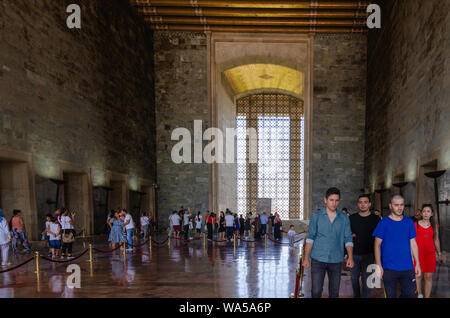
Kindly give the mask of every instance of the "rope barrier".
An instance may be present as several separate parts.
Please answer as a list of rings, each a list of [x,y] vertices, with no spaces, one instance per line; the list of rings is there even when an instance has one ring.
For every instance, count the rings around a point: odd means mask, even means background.
[[[130,246],[134,248],[141,248],[144,244],[148,243],[148,239],[146,240],[142,243],[138,245],[130,244],[127,242],[125,242],[128,248]]]
[[[70,259],[64,260],[56,260],[43,256],[40,257],[48,261],[56,263],[65,263],[72,262],[76,260],[81,257],[89,251],[89,248],[86,248],[81,254],[76,257]]]
[[[178,240],[185,242],[190,242],[198,240],[200,240],[200,238],[195,238],[186,240],[186,239],[175,237],[172,238]]]
[[[273,238],[268,237],[270,241],[271,241],[278,244],[289,244],[289,242],[281,242],[271,239]],[[293,242],[293,243],[297,243],[303,240],[303,238],[301,238],[298,240]]]
[[[120,243],[117,247],[109,250],[103,250],[93,247],[93,251],[94,250],[101,253],[107,253],[112,252],[120,248],[121,247]]]
[[[3,273],[11,271],[20,267],[28,263],[35,258],[33,257],[35,256],[31,257],[27,260],[22,263],[11,267],[6,269],[0,270],[0,273]]]
[[[160,242],[156,241],[157,240],[152,239],[152,243],[153,242],[156,244],[165,244],[168,240],[168,236],[164,241]]]
[[[228,242],[228,240],[218,240],[207,238],[209,240],[215,242],[220,242],[218,243],[223,242]]]
[[[263,240],[261,239],[263,238],[259,238],[255,240],[250,240],[246,239],[248,240],[242,238],[241,236],[240,239],[240,240],[246,242],[255,242]]]

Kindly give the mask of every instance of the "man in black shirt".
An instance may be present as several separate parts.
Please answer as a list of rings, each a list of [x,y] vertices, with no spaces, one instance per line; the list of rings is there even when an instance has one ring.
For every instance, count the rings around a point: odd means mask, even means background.
[[[370,298],[370,290],[367,284],[367,280],[368,276],[367,269],[369,265],[374,263],[374,238],[372,235],[380,219],[378,216],[371,214],[370,209],[371,204],[369,195],[363,194],[359,196],[358,203],[359,213],[353,214],[349,217],[354,244],[353,254],[354,258],[354,266],[351,270],[352,286],[355,299],[361,297],[361,289],[359,279],[361,276],[362,286],[362,298]]]

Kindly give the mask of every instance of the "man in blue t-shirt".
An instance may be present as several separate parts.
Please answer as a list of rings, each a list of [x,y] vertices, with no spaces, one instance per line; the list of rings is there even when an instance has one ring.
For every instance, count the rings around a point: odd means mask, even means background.
[[[397,286],[399,282],[401,286],[401,298],[413,298],[416,288],[415,275],[420,276],[421,270],[418,255],[418,247],[415,239],[416,235],[414,224],[410,218],[403,216],[404,204],[404,198],[400,195],[394,195],[389,205],[391,212],[389,216],[382,219],[378,224],[373,234],[375,238],[374,251],[376,264],[378,268],[378,276],[383,279],[385,292],[387,298],[397,298]],[[414,270],[411,254],[412,254],[417,265]]]

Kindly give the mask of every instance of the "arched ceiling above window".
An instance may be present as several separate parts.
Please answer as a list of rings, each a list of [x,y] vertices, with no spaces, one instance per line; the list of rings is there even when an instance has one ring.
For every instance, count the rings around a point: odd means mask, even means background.
[[[283,90],[291,92],[303,98],[303,73],[297,70],[284,66],[272,64],[247,64],[236,67],[224,71],[224,75],[236,96],[250,90],[273,89]]]

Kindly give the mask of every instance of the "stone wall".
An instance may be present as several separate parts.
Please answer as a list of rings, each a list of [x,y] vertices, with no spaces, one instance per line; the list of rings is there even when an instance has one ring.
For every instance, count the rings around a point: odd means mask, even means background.
[[[156,115],[157,161],[157,178],[159,187],[157,193],[158,216],[161,226],[167,226],[169,213],[174,210],[179,210],[180,206],[190,207],[192,212],[201,210],[204,214],[209,205],[208,198],[208,164],[204,163],[200,164],[186,163],[174,164],[171,158],[172,147],[179,141],[171,141],[172,131],[176,128],[187,128],[191,133],[192,145],[194,139],[193,128],[194,120],[203,120],[203,132],[209,124],[209,112],[207,104],[206,36],[202,33],[164,32],[155,32],[154,42],[155,78]],[[193,147],[191,153],[191,162],[193,162]]]
[[[0,2],[0,146],[33,153],[35,169],[38,175],[49,178],[58,178],[58,161],[63,160],[93,169],[94,182],[101,184],[105,182],[104,171],[110,170],[149,179],[155,179],[155,132],[152,33],[131,7],[128,0],[32,1],[19,0]],[[66,25],[66,6],[71,3],[78,3],[81,7],[81,29],[68,29]]]
[[[410,0],[406,1],[382,1],[382,29],[369,32],[368,43],[368,62],[365,175],[365,186],[373,191],[381,185],[392,190],[392,183],[405,180],[416,186],[415,207],[419,207],[424,202],[434,202],[433,192],[426,188],[428,182],[423,181],[423,173],[432,170],[450,169],[450,75],[450,3],[446,1],[432,0],[427,1]],[[450,250],[449,228],[450,224],[446,219],[448,214],[448,207],[441,205],[441,231],[445,233],[444,249]],[[440,193],[440,200],[449,199],[449,171],[439,179]],[[433,169],[425,167],[432,163]]]
[[[354,211],[356,207],[356,199],[363,185],[366,56],[366,37],[362,35],[334,35],[315,38],[314,59],[313,161],[312,166],[313,210],[323,207],[323,197],[327,187],[336,186],[342,190],[342,207],[346,206],[349,210]],[[176,142],[170,140],[172,130],[177,127],[187,127],[192,131],[192,123],[194,119],[201,119],[207,122],[209,118],[209,112],[207,104],[207,67],[206,36],[201,33],[155,32],[155,80],[157,135],[157,165],[159,189],[158,204],[160,214],[164,216],[161,221],[166,222],[169,210],[178,209],[181,205],[204,211],[208,208],[208,166],[204,164],[173,164],[170,158],[171,149]]]
[[[357,198],[363,186],[364,158],[364,140],[366,62],[367,37],[363,35],[316,35],[314,43],[314,80],[313,127],[312,145],[313,149],[312,168],[312,178],[313,212],[324,207],[323,198],[328,188],[334,186],[341,190],[341,202],[339,208],[345,207],[353,213],[357,210]]]

